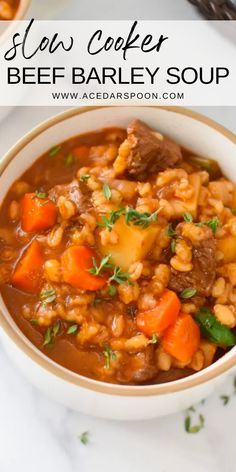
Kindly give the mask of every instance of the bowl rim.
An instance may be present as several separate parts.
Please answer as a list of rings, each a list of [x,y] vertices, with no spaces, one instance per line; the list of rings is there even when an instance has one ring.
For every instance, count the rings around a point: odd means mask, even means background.
[[[228,358],[223,356],[220,363],[217,361],[209,367],[182,379],[168,383],[140,386],[120,385],[107,383],[88,378],[67,369],[53,361],[31,343],[20,330],[12,319],[13,324],[8,321],[0,309],[0,327],[4,332],[24,354],[46,371],[61,379],[74,385],[95,392],[125,397],[136,396],[156,396],[180,392],[193,387],[198,386],[215,378],[225,373],[236,365],[236,346],[232,356]],[[17,141],[3,157],[0,162],[0,177],[9,164],[24,147],[48,129],[68,119],[81,114],[96,110],[107,108],[114,108],[111,106],[88,106],[69,109],[42,122]],[[213,120],[195,111],[181,107],[171,106],[160,106],[161,109],[183,115],[200,122],[209,127],[217,131],[236,145],[236,135]],[[155,106],[146,106],[149,108],[158,108]],[[129,104],[121,107],[130,108]],[[135,104],[133,108],[138,107]],[[6,307],[6,311],[10,314]]]

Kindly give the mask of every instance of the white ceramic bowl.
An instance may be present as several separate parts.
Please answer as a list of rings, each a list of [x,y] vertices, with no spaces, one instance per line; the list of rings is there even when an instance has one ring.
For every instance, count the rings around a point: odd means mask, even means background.
[[[56,364],[33,346],[17,327],[7,310],[1,298],[0,300],[0,330],[3,343],[10,356],[33,384],[55,399],[66,405],[83,413],[112,419],[135,420],[146,419],[168,414],[183,409],[209,395],[234,367],[236,363],[236,346],[211,366],[184,379],[160,385],[140,386],[125,386],[108,384],[92,380],[76,374]],[[40,155],[59,142],[70,138],[77,134],[94,130],[103,127],[117,126],[126,127],[130,120],[137,117],[146,122],[153,128],[170,136],[195,153],[217,159],[225,174],[236,181],[236,136],[205,117],[181,108],[137,107],[107,107],[93,108],[89,107],[71,110],[53,118],[39,126],[24,137],[6,154],[0,164],[0,203],[9,187]]]

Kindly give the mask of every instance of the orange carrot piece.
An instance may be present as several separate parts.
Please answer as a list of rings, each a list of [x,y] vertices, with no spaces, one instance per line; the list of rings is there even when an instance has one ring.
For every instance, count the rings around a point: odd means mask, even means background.
[[[181,305],[180,301],[176,293],[170,290],[166,289],[163,293],[159,300],[158,299],[155,308],[138,313],[136,321],[138,329],[146,335],[151,337],[153,334],[160,335],[172,324],[176,321]]]
[[[35,239],[28,247],[17,264],[11,279],[12,285],[19,289],[23,291],[28,292],[33,294],[39,292],[41,283],[42,272],[43,272],[44,257],[42,253],[40,245]]]
[[[77,288],[86,290],[95,291],[103,288],[107,281],[107,278],[104,276],[97,276],[88,272],[93,266],[93,257],[99,266],[99,260],[97,255],[92,249],[85,246],[71,246],[64,252],[61,258],[62,270],[64,281],[69,284]]]
[[[177,319],[174,325],[170,326],[164,334],[162,342],[163,349],[169,354],[174,357],[178,360],[182,362],[187,363],[191,361],[192,357],[197,350],[199,346],[200,340],[200,330],[197,324],[194,320],[191,315],[187,314],[181,313]]]
[[[46,198],[39,198],[33,193],[25,194],[21,202],[21,224],[23,231],[28,232],[34,232],[48,229],[53,226],[56,222],[57,216],[57,209],[55,204],[51,201]]]

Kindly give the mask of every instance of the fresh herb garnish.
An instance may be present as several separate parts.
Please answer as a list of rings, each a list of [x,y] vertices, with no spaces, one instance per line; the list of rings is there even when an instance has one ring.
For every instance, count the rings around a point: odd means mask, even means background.
[[[70,153],[70,154],[67,155],[64,160],[65,166],[68,167],[72,166],[75,162],[75,157],[74,155]]]
[[[70,326],[67,330],[67,334],[76,334],[78,332],[79,328],[78,324],[74,324]]]
[[[55,322],[54,325],[48,328],[47,329],[44,338],[43,346],[45,346],[53,344],[55,338],[59,332],[61,327],[61,323],[59,319],[58,321]]]
[[[225,406],[229,403],[230,397],[231,396],[225,395],[221,395],[220,398],[223,402],[224,407]]]
[[[180,297],[183,299],[187,299],[192,298],[195,294],[196,296],[197,290],[194,288],[190,287],[185,289],[181,292]]]
[[[106,183],[104,183],[103,188],[103,193],[104,197],[108,200],[110,200],[112,196],[112,193],[110,188],[108,184]]]
[[[114,296],[116,295],[117,291],[116,287],[114,285],[110,284],[108,287],[108,294],[113,297]]]
[[[185,222],[191,222],[193,221],[193,217],[191,213],[187,212],[186,211],[183,215],[183,218]]]
[[[219,165],[215,160],[211,159],[204,158],[197,156],[188,156],[188,161],[195,166],[196,166],[207,171],[209,174],[211,178],[211,180],[215,180],[219,178],[222,174]]]
[[[189,412],[196,412],[196,410],[194,406],[190,406],[188,409]]]
[[[202,334],[206,337],[211,341],[216,344],[223,347],[227,347],[232,346],[236,344],[236,338],[233,332],[227,327],[219,322],[215,316],[208,307],[203,307],[195,314],[195,318],[200,327]]]
[[[219,221],[218,217],[214,217],[213,219],[205,221],[202,221],[198,223],[196,223],[196,226],[200,226],[200,227],[204,225],[209,227],[212,231],[215,236],[219,223]]]
[[[46,346],[52,343],[52,327],[48,327],[50,328],[47,328],[44,338],[43,346]]]
[[[116,222],[122,215],[125,216],[125,221],[128,226],[131,222],[136,226],[140,226],[144,229],[148,227],[152,222],[157,222],[157,215],[159,210],[152,213],[144,212],[146,213],[141,213],[134,209],[129,207],[125,208],[121,208],[110,213],[109,217],[102,216],[102,221],[97,226],[107,228],[110,232],[113,226]],[[109,193],[107,190],[106,194],[109,195]]]
[[[151,338],[148,342],[148,344],[157,344],[159,341],[159,339],[157,335],[155,334],[153,334]]]
[[[101,303],[102,301],[102,299],[96,298],[95,298],[93,302],[94,306],[95,306]]]
[[[171,241],[171,249],[172,253],[175,253],[176,247],[176,241],[177,240],[173,239]]]
[[[109,279],[109,283],[113,281],[117,282],[118,284],[122,284],[126,282],[126,281],[130,279],[130,274],[126,272],[122,272],[121,268],[117,266],[115,266],[113,274]]]
[[[37,319],[31,319],[30,322],[32,325],[38,325],[39,324],[39,320]]]
[[[102,276],[101,272],[105,269],[113,267],[112,266],[112,265],[108,263],[111,256],[112,255],[107,255],[102,258],[99,267],[95,258],[94,257],[92,258],[93,266],[92,268],[88,269],[87,268],[87,272],[97,276]]]
[[[131,221],[135,226],[140,226],[144,229],[146,229],[152,223],[157,221],[157,215],[158,211],[152,212],[154,213],[149,213],[147,212],[141,213],[136,210],[132,208],[128,207],[126,210],[125,219],[125,221],[128,226]]]
[[[199,423],[195,425],[191,425],[191,418],[188,414],[185,419],[185,431],[192,434],[197,433],[204,427],[205,421],[205,420],[202,414],[199,414]]]
[[[84,174],[80,176],[80,181],[84,182],[88,181],[88,180],[91,176],[88,174]]]
[[[40,299],[43,305],[46,306],[46,305],[51,303],[55,301],[56,299],[56,291],[53,289],[47,289],[49,290],[42,291],[40,294]]]
[[[172,237],[176,235],[176,232],[173,228],[171,223],[170,223],[167,228],[166,232],[167,236]]]
[[[109,217],[107,217],[103,215],[100,223],[98,223],[98,227],[106,228],[110,231],[112,231],[113,226],[120,217],[122,215],[124,215],[125,208],[120,208],[120,209],[113,211],[112,210]]]
[[[61,326],[61,321],[59,320],[55,322],[52,328],[52,332],[54,337],[59,333]]]
[[[214,217],[214,218],[208,221],[204,221],[203,224],[209,227],[212,231],[215,236],[219,223],[219,221],[218,217]]]
[[[110,363],[111,361],[115,361],[117,357],[115,353],[108,344],[104,348],[103,353],[105,358],[105,362],[106,362],[105,366],[108,370],[110,367]]]
[[[225,394],[220,396],[220,398],[222,401],[224,406],[226,406],[229,402],[231,400],[232,396],[236,394],[236,377],[234,377],[233,384],[233,388],[234,388],[233,392],[229,395],[227,395]]]
[[[61,145],[57,145],[53,147],[52,147],[50,151],[49,152],[49,156],[52,157],[53,157],[57,155],[61,149]]]
[[[79,437],[80,441],[83,445],[87,445],[89,441],[89,432],[87,431],[83,432]]]
[[[47,193],[43,191],[37,191],[36,189],[35,193],[35,197],[39,198],[40,199],[45,199],[47,197]]]
[[[106,228],[110,231],[112,230],[113,226],[116,222],[121,216],[125,216],[125,221],[128,226],[131,222],[136,226],[140,226],[145,229],[152,223],[157,221],[157,215],[160,210],[159,209],[152,213],[144,212],[146,213],[141,213],[130,207],[125,208],[121,208],[117,210],[111,212],[109,216],[102,216],[101,222],[98,223],[98,227]],[[107,196],[109,195],[109,192],[106,192]]]

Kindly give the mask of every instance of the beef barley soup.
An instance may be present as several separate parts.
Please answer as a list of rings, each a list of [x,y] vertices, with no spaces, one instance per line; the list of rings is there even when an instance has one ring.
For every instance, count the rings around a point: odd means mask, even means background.
[[[101,130],[78,136],[54,147],[41,157],[12,185],[0,208],[0,290],[7,308],[17,324],[27,338],[45,354],[68,369],[88,377],[107,382],[125,384],[150,384],[174,380],[205,368],[235,344],[236,308],[236,194],[234,184],[223,176],[216,162],[191,154],[167,137],[153,130],[138,120],[133,120],[126,130],[115,128]]]

